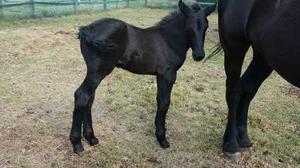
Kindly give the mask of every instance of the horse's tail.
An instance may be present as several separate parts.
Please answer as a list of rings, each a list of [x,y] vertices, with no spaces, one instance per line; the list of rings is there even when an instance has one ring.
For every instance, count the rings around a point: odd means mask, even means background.
[[[79,28],[78,37],[78,38],[80,41],[85,43],[99,50],[112,50],[118,47],[117,44],[116,44],[112,42],[107,40],[101,40],[96,38],[98,37],[94,35],[91,31],[90,27],[88,26],[84,26]]]
[[[220,55],[223,51],[223,49],[220,43],[217,44],[211,49],[212,51],[205,59],[203,62],[204,63],[208,60],[216,56]]]

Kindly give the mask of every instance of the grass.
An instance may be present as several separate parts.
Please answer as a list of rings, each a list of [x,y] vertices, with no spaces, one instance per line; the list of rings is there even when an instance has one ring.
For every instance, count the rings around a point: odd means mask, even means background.
[[[68,137],[70,129],[73,106],[73,93],[80,84],[85,74],[85,66],[79,50],[79,43],[76,37],[77,28],[97,19],[105,17],[119,18],[137,26],[144,27],[151,26],[170,11],[161,9],[135,8],[137,9],[124,9],[92,14],[86,14],[22,21],[0,22],[0,74],[0,108],[2,121],[0,125],[0,167],[299,167],[300,161],[300,111],[299,90],[290,85],[275,73],[265,82],[251,105],[249,119],[249,126],[250,136],[255,145],[251,152],[243,152],[241,162],[236,164],[224,159],[221,149],[221,139],[226,122],[227,109],[224,97],[225,87],[225,76],[223,66],[223,56],[217,57],[204,64],[193,61],[190,52],[184,65],[178,73],[178,79],[172,93],[172,100],[167,119],[167,133],[172,147],[164,151],[160,148],[154,136],[154,120],[156,108],[156,84],[155,77],[131,74],[123,70],[117,69],[103,81],[97,91],[96,99],[93,108],[93,117],[95,134],[100,140],[100,144],[94,147],[89,147],[84,141],[85,151],[81,156],[74,155]],[[217,15],[209,17],[210,23],[206,46],[207,53],[217,41]],[[251,61],[251,51],[245,63]]]

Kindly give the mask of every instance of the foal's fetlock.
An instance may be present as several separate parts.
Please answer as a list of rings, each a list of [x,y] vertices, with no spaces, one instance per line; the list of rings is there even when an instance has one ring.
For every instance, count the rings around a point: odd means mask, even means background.
[[[169,142],[165,139],[161,141],[159,141],[160,145],[163,149],[169,148],[170,146]]]
[[[73,146],[73,149],[74,153],[79,154],[84,151],[83,145],[82,144],[80,138],[79,139],[76,137],[74,137],[70,136],[70,140]]]
[[[89,144],[89,145],[93,146],[98,144],[99,142],[99,141],[94,135],[94,133],[92,129],[85,128],[87,129],[84,129],[83,135]]]
[[[156,133],[156,137],[160,145],[163,149],[169,148],[170,146],[170,145],[166,138],[165,133]]]
[[[94,136],[85,136],[85,138],[89,144],[89,145],[93,146],[98,144],[99,142],[99,140]]]
[[[84,151],[84,148],[82,144],[80,142],[79,144],[73,145],[73,149],[74,153],[79,154]]]

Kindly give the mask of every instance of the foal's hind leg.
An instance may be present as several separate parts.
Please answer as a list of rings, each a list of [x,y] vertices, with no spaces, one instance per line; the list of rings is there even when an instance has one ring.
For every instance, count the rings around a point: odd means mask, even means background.
[[[171,91],[174,83],[176,79],[176,72],[170,72],[169,74],[165,75],[158,75],[157,78],[157,112],[155,120],[156,132],[156,136],[159,143],[162,148],[167,148],[170,146],[169,143],[166,138],[166,129],[165,125],[166,115],[169,108]]]
[[[84,125],[84,135],[90,145],[94,145],[98,143],[98,139],[94,135],[92,124],[91,112],[91,108],[93,103],[95,92],[96,89],[100,83],[113,69],[113,67],[107,67],[107,64],[104,68],[98,65],[96,66],[92,66],[88,64],[88,71],[87,75],[85,79],[81,85],[75,93],[75,108],[73,114],[73,119],[72,128],[70,136],[70,139],[73,145],[75,153],[81,153],[84,149],[81,143],[81,130],[82,122]],[[98,60],[93,60],[96,62]]]
[[[238,142],[240,147],[244,148],[248,148],[252,146],[252,144],[250,140],[249,139],[247,132],[247,119],[249,106],[251,101],[254,97],[263,81],[271,74],[272,70],[266,62],[262,56],[255,54],[251,63],[244,74],[243,75],[241,79],[241,84],[242,92],[237,113],[237,120],[238,138]]]
[[[95,137],[92,125],[92,121],[91,108],[94,100],[95,94],[95,93],[90,96],[90,100],[88,104],[88,109],[86,113],[84,114],[83,119],[83,135],[90,145],[93,146],[99,143],[98,139]]]

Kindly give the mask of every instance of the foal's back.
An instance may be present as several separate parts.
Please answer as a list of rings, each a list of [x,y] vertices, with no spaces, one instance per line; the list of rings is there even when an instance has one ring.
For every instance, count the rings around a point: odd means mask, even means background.
[[[123,21],[116,19],[109,18],[105,18],[96,21],[88,25],[81,28],[79,32],[79,37],[81,40],[81,45],[83,49],[92,47],[95,52],[94,57],[97,57],[101,59],[110,60],[109,62],[115,62],[116,66],[137,73],[150,74],[154,74],[155,72],[157,62],[161,62],[163,60],[157,60],[157,58],[162,58],[161,53],[163,53],[161,49],[164,44],[163,40],[155,28],[150,28],[144,29],[140,28],[130,25]],[[83,57],[90,57],[91,54],[83,52]]]

